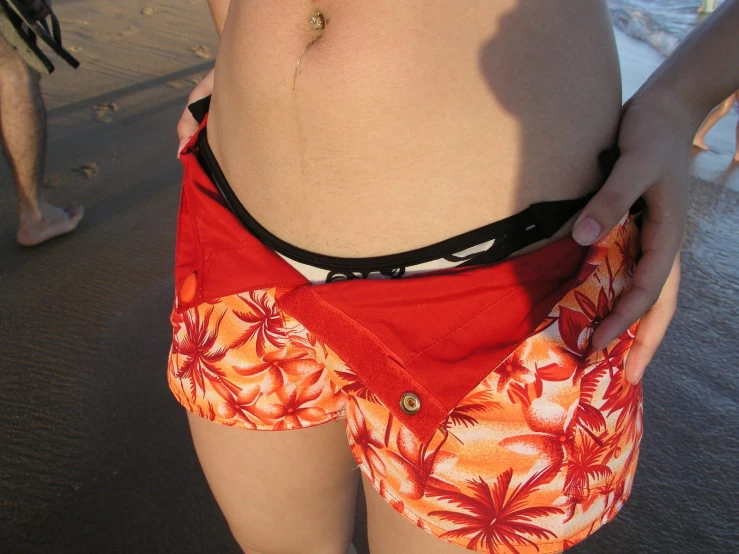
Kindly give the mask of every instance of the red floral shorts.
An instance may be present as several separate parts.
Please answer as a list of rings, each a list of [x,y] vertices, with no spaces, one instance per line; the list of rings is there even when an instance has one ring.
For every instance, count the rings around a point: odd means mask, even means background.
[[[471,313],[440,315],[452,331],[427,323],[408,302],[399,306],[405,316],[377,314],[366,306],[353,312],[331,297],[336,285],[351,293],[353,284],[306,285],[279,257],[272,257],[232,217],[194,160],[192,144],[182,155],[186,170],[179,224],[176,277],[177,297],[172,315],[173,341],[168,367],[168,383],[177,400],[192,413],[224,425],[261,430],[298,430],[338,419],[345,420],[349,444],[359,467],[390,505],[414,524],[443,539],[474,551],[493,553],[555,553],[569,548],[615,517],[631,492],[642,431],[642,387],[629,385],[624,377],[624,362],[633,341],[636,325],[602,351],[593,351],[589,341],[593,331],[630,284],[638,248],[638,229],[632,218],[625,218],[615,230],[580,255],[565,286],[558,286],[533,325],[515,335],[514,342],[491,357],[483,353],[486,326],[490,326],[489,343],[497,343],[496,319],[505,319],[511,297],[508,292]],[[472,279],[482,270],[492,276],[524,262],[544,273],[557,271],[556,265],[541,262],[543,256],[565,252],[556,243],[534,253],[498,264],[451,274],[448,279]],[[398,328],[418,335],[426,326],[431,325],[427,341],[409,353],[406,339],[397,345],[392,342]],[[387,280],[365,285],[381,307],[383,290],[393,291]],[[333,316],[355,327],[340,337]],[[411,369],[422,355],[428,356],[420,369]],[[363,316],[375,326],[364,334]],[[439,278],[447,291],[457,285]],[[464,350],[474,334],[475,350]],[[435,275],[418,277],[433,285]],[[442,342],[448,347],[439,353],[433,349]],[[523,311],[536,314],[536,306],[528,305]],[[233,277],[239,267],[248,277]]]

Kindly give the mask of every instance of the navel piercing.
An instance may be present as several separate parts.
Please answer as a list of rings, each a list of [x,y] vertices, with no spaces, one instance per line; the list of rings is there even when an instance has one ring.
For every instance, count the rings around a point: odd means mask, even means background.
[[[309,20],[310,25],[317,31],[322,31],[325,29],[326,21],[323,15],[319,12],[316,12]],[[310,41],[301,54],[297,63],[294,76],[293,91],[295,90],[296,83],[299,70],[303,57],[309,49],[322,35],[321,33]]]
[[[315,14],[310,18],[309,22],[315,30],[324,30],[325,26],[325,20],[323,15],[320,12]]]

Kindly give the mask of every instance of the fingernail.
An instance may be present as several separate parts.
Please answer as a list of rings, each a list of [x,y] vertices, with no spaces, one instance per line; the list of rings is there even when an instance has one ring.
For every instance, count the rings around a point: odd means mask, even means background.
[[[581,245],[591,245],[599,236],[601,232],[601,226],[594,220],[592,218],[586,217],[575,226],[573,233],[574,240]]]

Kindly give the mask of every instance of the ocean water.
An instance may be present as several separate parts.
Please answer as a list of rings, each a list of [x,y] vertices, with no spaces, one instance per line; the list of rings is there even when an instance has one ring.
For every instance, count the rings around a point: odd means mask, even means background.
[[[677,45],[705,16],[697,13],[697,9],[701,4],[701,0],[607,0],[614,26],[629,35],[646,42],[662,54],[669,55]]]

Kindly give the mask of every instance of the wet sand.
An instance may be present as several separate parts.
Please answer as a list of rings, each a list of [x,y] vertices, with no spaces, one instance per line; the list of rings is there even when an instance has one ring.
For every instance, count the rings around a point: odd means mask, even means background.
[[[188,49],[199,44],[216,49],[202,1],[175,7],[176,2],[133,2],[113,19],[101,7],[85,14],[95,32],[69,30],[68,45],[77,34],[87,50],[110,31],[105,25],[119,25],[122,30],[156,24],[135,19],[163,13],[198,16],[190,25],[204,37],[180,52],[171,52],[160,42],[135,48],[127,60],[86,60],[85,89],[75,82],[73,74],[62,71],[46,81],[50,134],[46,193],[53,201],[82,200],[88,211],[78,232],[30,251],[15,246],[14,198],[6,166],[0,170],[0,292],[0,553],[238,553],[198,466],[182,410],[168,392],[164,374],[170,335],[167,320],[172,299],[172,256],[180,174],[173,128],[184,106],[189,87],[175,85],[201,76],[210,64]],[[635,492],[620,516],[572,553],[718,553],[739,551],[735,528],[739,517],[736,483],[739,475],[737,368],[739,360],[737,297],[739,292],[739,168],[730,165],[725,128],[719,128],[706,140],[717,152],[698,155],[695,167],[700,179],[694,181],[679,312],[645,380],[646,430]],[[622,36],[619,41],[627,77],[627,91],[648,68],[645,51]],[[60,0],[57,12],[71,18],[93,4],[86,0]],[[366,524],[361,512],[358,516],[356,537],[359,553],[366,553]],[[110,83],[105,77],[118,74],[118,64],[127,68],[125,78]],[[158,11],[143,17],[141,10],[154,6]]]

